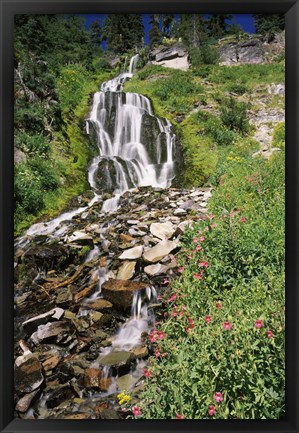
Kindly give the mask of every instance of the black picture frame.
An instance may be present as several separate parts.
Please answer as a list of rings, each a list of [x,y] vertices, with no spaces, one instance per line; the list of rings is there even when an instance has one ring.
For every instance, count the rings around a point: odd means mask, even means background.
[[[299,262],[298,251],[297,222],[298,218],[298,178],[299,166],[298,162],[299,84],[299,3],[294,0],[201,0],[131,0],[127,1],[119,0],[56,0],[0,0],[1,29],[1,152],[0,156],[1,170],[0,195],[1,204],[0,217],[0,317],[1,323],[0,342],[1,364],[0,383],[0,429],[2,433],[25,432],[98,432],[149,432],[153,431],[169,433],[173,430],[187,432],[191,431],[216,432],[278,432],[293,433],[298,432],[299,403],[298,398],[298,334],[298,273],[297,266]],[[286,317],[286,418],[282,420],[228,420],[224,421],[212,420],[133,420],[122,421],[114,420],[80,420],[27,420],[13,419],[14,402],[13,397],[13,236],[13,82],[13,22],[15,14],[81,13],[127,13],[163,13],[167,12],[184,13],[284,13],[286,18],[286,193]]]

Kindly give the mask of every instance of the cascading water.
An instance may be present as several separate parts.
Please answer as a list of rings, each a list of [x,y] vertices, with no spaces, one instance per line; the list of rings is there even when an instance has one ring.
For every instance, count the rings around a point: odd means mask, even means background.
[[[114,193],[114,197],[104,203],[103,211],[115,210],[119,196],[129,189],[140,186],[169,187],[175,174],[174,160],[175,156],[175,136],[171,129],[170,122],[155,116],[149,99],[144,96],[133,93],[123,93],[123,83],[131,77],[138,58],[137,54],[130,61],[129,73],[122,73],[115,78],[102,84],[101,91],[94,95],[93,104],[90,117],[87,121],[87,132],[90,133],[90,126],[92,126],[99,151],[99,155],[94,158],[90,164],[88,177],[90,185],[95,191],[106,190]]]
[[[86,211],[96,202],[102,199],[102,193],[106,191],[112,192],[112,197],[103,203],[102,212],[113,211],[117,209],[119,197],[125,192],[133,188],[149,185],[155,187],[165,188],[170,186],[175,174],[175,160],[176,148],[175,135],[172,131],[172,127],[169,121],[155,116],[150,100],[146,97],[138,94],[123,92],[123,84],[132,77],[138,59],[138,54],[130,59],[129,72],[123,72],[115,78],[102,84],[101,91],[95,93],[89,119],[86,122],[86,132],[95,138],[99,154],[92,159],[88,171],[88,180],[91,188],[94,193],[94,197],[87,205],[63,214],[49,222],[36,224],[31,227],[24,236],[17,241],[17,246],[24,246],[31,237],[41,234],[48,235],[55,237],[63,235],[68,226],[62,223]],[[93,366],[99,367],[102,358],[112,353],[122,351],[129,351],[141,345],[142,334],[150,329],[154,323],[154,315],[149,305],[156,302],[157,294],[154,287],[149,286],[147,289],[135,292],[133,297],[131,315],[120,328],[112,340],[111,345],[102,350]],[[86,302],[92,301],[96,298],[101,297],[101,285],[109,276],[108,263],[94,268],[93,278],[98,279],[98,289]],[[110,377],[112,381],[107,394],[117,391],[117,376],[112,376],[109,366],[104,366],[103,377]],[[132,375],[141,377],[145,361],[136,361],[135,367],[131,370]],[[96,260],[100,250],[96,246],[89,254],[86,261]],[[87,316],[89,310],[82,308],[79,314]],[[105,237],[105,229],[103,225],[101,237]]]

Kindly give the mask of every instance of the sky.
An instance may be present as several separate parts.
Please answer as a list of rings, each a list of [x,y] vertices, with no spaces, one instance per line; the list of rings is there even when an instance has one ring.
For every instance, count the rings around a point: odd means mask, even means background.
[[[246,32],[251,33],[255,33],[255,29],[252,15],[248,14],[233,14],[234,19],[235,23],[240,25],[243,29]],[[99,18],[102,23],[104,20],[105,15],[101,14],[86,14],[84,15],[80,15],[80,16],[85,18],[86,20],[86,24],[87,28],[89,27],[92,21],[94,21]],[[143,14],[143,21],[145,32],[145,43],[148,44],[149,42],[149,38],[148,34],[150,26],[149,23],[150,15],[148,14]]]

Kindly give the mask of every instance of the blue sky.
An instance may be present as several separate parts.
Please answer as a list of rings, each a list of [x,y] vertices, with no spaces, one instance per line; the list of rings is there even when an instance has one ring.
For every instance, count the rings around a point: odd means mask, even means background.
[[[255,33],[255,29],[252,15],[246,14],[233,14],[234,19],[235,23],[240,25],[243,29],[246,32],[251,33]],[[80,16],[85,18],[86,20],[86,25],[88,28],[91,23],[91,22],[99,18],[101,22],[103,22],[105,15],[101,14],[87,14],[83,15],[81,14]],[[144,14],[143,16],[143,20],[145,32],[145,43],[149,42],[148,32],[150,27],[149,23],[149,19],[150,15],[148,14]]]

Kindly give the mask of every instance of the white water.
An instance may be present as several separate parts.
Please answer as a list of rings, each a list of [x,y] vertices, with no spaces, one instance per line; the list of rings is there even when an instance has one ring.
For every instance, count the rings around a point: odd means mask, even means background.
[[[174,176],[175,136],[171,129],[171,125],[169,121],[155,117],[150,100],[144,96],[133,93],[123,93],[123,83],[132,77],[138,58],[138,54],[130,60],[129,70],[102,84],[100,92],[95,93],[89,119],[86,123],[86,131],[89,135],[93,129],[99,153],[90,163],[88,171],[88,179],[90,186],[94,193],[94,197],[87,205],[63,214],[49,222],[35,224],[28,229],[25,235],[17,241],[17,246],[24,246],[33,236],[42,235],[62,236],[68,229],[67,224],[61,224],[86,211],[96,202],[101,199],[101,187],[98,183],[97,177],[100,165],[104,162],[110,164],[114,167],[115,178],[113,181],[111,173],[107,172],[107,178],[113,185],[113,196],[104,202],[102,212],[112,212],[117,209],[120,196],[129,189],[140,186],[169,187]],[[132,304],[131,316],[119,329],[117,333],[112,339],[112,344],[101,352],[99,358],[114,351],[130,350],[141,345],[141,334],[147,332],[153,324],[154,317],[149,306],[150,301],[156,302],[157,293],[154,287],[149,287],[145,290],[135,292]],[[145,143],[142,138],[145,116],[156,122],[158,133],[153,143]],[[101,286],[110,276],[108,269],[108,265],[97,267],[94,272],[93,277],[98,279],[98,287],[96,292],[88,299],[93,300],[101,296]],[[86,261],[96,259],[100,252],[99,247],[95,247],[87,256]],[[146,362],[138,361],[134,374],[139,374]],[[114,378],[108,393],[116,391],[116,378]],[[81,309],[81,315],[89,314],[89,310]],[[105,368],[105,374],[107,378],[110,373],[109,368]]]
[[[100,189],[105,185],[98,185],[97,176],[99,167],[104,167],[100,164],[106,162],[113,170],[113,174],[106,169],[106,182],[109,188],[113,188],[114,197],[104,203],[102,210],[106,212],[117,210],[119,196],[129,189],[140,186],[169,187],[174,176],[175,136],[171,130],[171,125],[169,121],[155,117],[150,100],[143,95],[122,92],[124,82],[131,78],[138,59],[138,54],[130,59],[129,73],[122,73],[116,77],[102,84],[101,91],[94,95],[93,103],[86,129],[89,134],[92,126],[96,137],[96,141],[100,155],[95,157],[90,165],[88,176],[91,187],[96,190]],[[151,116],[159,131],[154,143],[146,143],[142,137],[143,133],[146,128],[144,121],[146,116]],[[154,150],[149,155],[149,147]],[[113,115],[114,122],[110,122]]]

